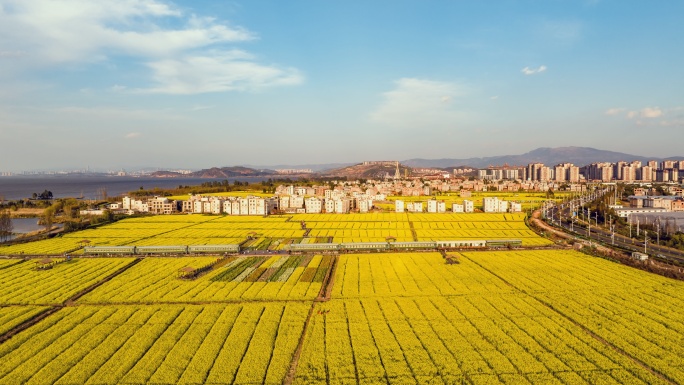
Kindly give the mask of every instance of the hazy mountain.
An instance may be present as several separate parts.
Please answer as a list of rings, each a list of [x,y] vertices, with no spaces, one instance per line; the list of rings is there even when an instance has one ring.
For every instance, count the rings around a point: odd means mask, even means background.
[[[275,165],[262,166],[250,165],[244,165],[247,167],[257,169],[268,169],[272,170],[281,169],[310,169],[314,172],[320,172],[320,171],[336,169],[354,165],[354,163],[330,163],[326,164],[314,164],[292,165],[283,164]]]
[[[205,169],[193,172],[189,174],[181,174],[176,172],[166,171],[159,171],[149,174],[154,177],[184,177],[207,178],[215,179],[239,177],[247,177],[268,176],[276,173],[272,170],[258,170],[239,166],[234,167],[220,167],[222,168],[214,167],[209,169]]]
[[[644,162],[651,160],[663,161],[663,158],[646,157],[617,152],[596,149],[588,147],[560,147],[554,148],[542,147],[520,155],[508,155],[489,157],[457,159],[408,159],[401,163],[412,167],[451,167],[465,165],[471,166],[477,168],[484,168],[490,165],[501,165],[506,163],[510,165],[525,165],[538,162],[551,166],[556,164],[569,162],[581,167],[582,166],[596,162],[604,162],[631,161],[638,160]],[[684,159],[684,157],[672,157],[667,159]]]

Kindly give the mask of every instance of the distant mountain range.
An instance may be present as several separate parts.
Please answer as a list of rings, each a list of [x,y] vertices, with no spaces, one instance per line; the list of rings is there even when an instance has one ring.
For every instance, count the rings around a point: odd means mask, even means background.
[[[475,168],[484,168],[503,164],[525,166],[530,163],[543,163],[549,167],[561,163],[572,163],[580,167],[586,165],[597,162],[639,161],[646,162],[652,160],[660,161],[667,160],[682,160],[684,157],[657,158],[634,155],[585,147],[564,147],[550,148],[544,147],[519,155],[510,155],[476,158],[411,159],[400,161],[400,173],[404,173],[406,168],[439,168],[447,170],[458,167],[465,166]],[[359,163],[355,164],[336,164],[283,165],[254,168],[242,166],[226,167],[215,167],[194,172],[190,174],[184,174],[168,171],[158,171],[150,175],[158,177],[190,177],[218,179],[223,178],[248,177],[288,177],[295,178],[310,174],[292,175],[278,175],[274,169],[310,169],[319,175],[328,176],[365,177],[381,177],[387,174],[394,175],[395,167],[387,165],[383,166],[374,165],[370,166],[365,166]]]
[[[400,162],[411,167],[426,167],[445,168],[459,166],[470,166],[476,168],[483,168],[493,165],[521,165],[525,166],[530,163],[543,163],[550,166],[560,163],[572,163],[579,167],[597,162],[639,161],[646,162],[650,160],[660,161],[665,160],[675,160],[684,159],[684,157],[658,158],[640,156],[617,152],[601,150],[588,147],[560,147],[554,148],[542,147],[520,155],[510,155],[476,158],[454,159],[411,159]]]
[[[157,171],[150,174],[150,176],[164,178],[172,178],[176,177],[193,178],[222,179],[241,177],[250,177],[269,176],[277,173],[273,170],[266,169],[262,170],[258,170],[246,167],[238,166],[234,167],[215,167],[193,172],[189,174],[183,174],[171,171]]]

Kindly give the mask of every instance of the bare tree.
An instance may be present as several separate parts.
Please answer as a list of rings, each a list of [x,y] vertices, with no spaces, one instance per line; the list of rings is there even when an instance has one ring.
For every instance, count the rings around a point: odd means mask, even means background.
[[[8,239],[12,234],[13,229],[13,225],[10,214],[9,210],[4,209],[0,211],[0,240],[4,241]]]
[[[41,218],[43,223],[43,225],[46,229],[46,237],[48,236],[53,224],[54,220],[54,210],[52,207],[45,209],[43,213]]]

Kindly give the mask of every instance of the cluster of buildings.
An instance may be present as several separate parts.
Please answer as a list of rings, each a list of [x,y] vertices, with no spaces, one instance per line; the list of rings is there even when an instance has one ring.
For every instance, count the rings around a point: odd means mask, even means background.
[[[571,163],[562,163],[552,167],[539,163],[531,163],[526,166],[510,166],[506,164],[502,166],[492,166],[478,171],[478,179],[491,181],[510,180],[573,183],[588,181],[610,182],[614,181],[633,182],[661,182],[666,183],[671,182],[678,183],[684,178],[684,160],[682,161],[665,161],[661,162],[651,161],[644,163],[637,161],[628,162],[620,161],[615,163],[605,162],[594,163],[581,167],[576,166]]]
[[[684,161],[666,161],[660,162],[654,161],[650,161],[644,164],[640,161],[626,162],[622,161],[615,163],[593,163],[582,168],[583,175],[589,180],[594,180],[606,182],[613,181],[635,182],[639,181],[644,182],[660,182],[665,183],[672,182],[676,183],[681,181],[684,176]]]
[[[659,193],[654,189],[635,188],[634,195],[628,197],[629,204],[627,207],[621,206],[617,206],[614,208],[619,217],[628,217],[633,214],[657,214],[673,212],[684,212],[684,192],[682,188],[677,186],[671,186],[666,190],[673,195],[656,195]]]
[[[232,196],[214,196],[192,195],[186,200],[170,200],[164,197],[156,197],[148,199],[136,199],[126,196],[120,204],[116,203],[110,205],[109,209],[115,212],[126,213],[139,212],[157,214],[190,213],[207,214],[244,215],[256,215],[263,216],[275,213],[348,213],[352,211],[363,213],[370,211],[374,206],[374,202],[386,200],[386,196],[371,189],[364,191],[360,189],[331,189],[325,186],[310,187],[278,186],[275,195],[271,197],[247,196],[242,197]]]
[[[510,166],[506,164],[502,166],[491,166],[487,168],[478,170],[478,178],[482,180],[496,181],[507,180],[553,182],[577,183],[581,181],[580,168],[571,163],[562,163],[552,167],[545,166],[543,163],[531,163],[526,166]]]
[[[501,200],[496,197],[485,197],[483,199],[482,212],[489,213],[522,212],[522,204],[517,202]],[[395,212],[399,213],[410,212],[424,212],[424,202],[406,202],[402,200],[395,200]],[[447,213],[446,203],[443,200],[431,199],[426,202],[426,212],[431,213]],[[461,204],[453,203],[451,208],[451,212],[458,213],[471,213],[475,211],[475,206],[472,200],[464,199]]]

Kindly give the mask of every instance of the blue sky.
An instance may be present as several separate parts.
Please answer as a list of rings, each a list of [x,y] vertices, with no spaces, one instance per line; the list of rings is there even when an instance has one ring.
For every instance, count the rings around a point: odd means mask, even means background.
[[[684,133],[684,28],[681,22],[684,2],[595,1],[310,1],[0,0],[0,138],[5,142],[0,151],[0,171],[85,167],[106,169],[153,167],[197,168],[245,164],[260,165],[353,162],[372,159],[461,158],[523,153],[538,147],[586,146],[647,156],[681,156]]]

